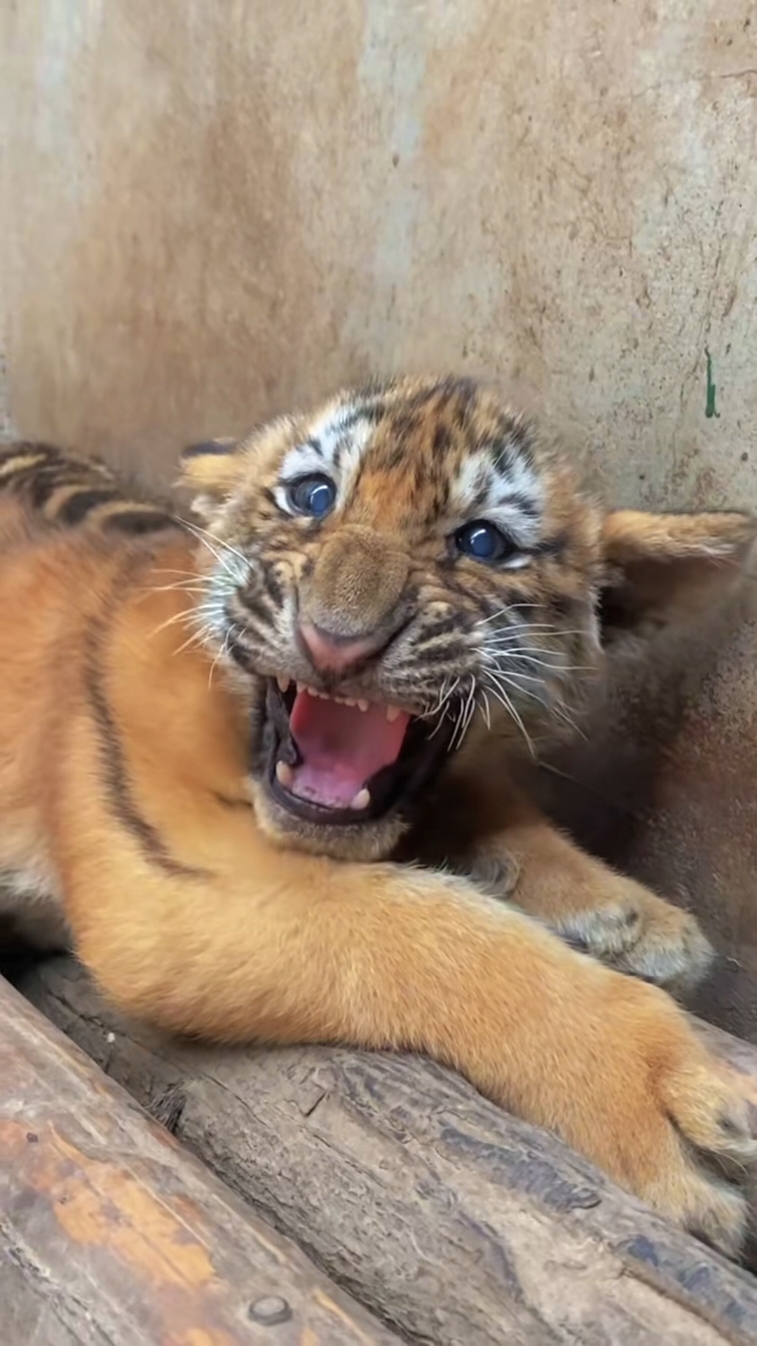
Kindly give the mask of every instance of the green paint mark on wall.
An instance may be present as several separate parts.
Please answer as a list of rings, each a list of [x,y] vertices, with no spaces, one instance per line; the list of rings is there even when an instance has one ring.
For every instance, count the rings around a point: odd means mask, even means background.
[[[712,358],[709,350],[705,347],[707,384],[706,387],[706,399],[705,414],[707,418],[719,418],[719,414],[716,408],[716,386],[713,380]]]

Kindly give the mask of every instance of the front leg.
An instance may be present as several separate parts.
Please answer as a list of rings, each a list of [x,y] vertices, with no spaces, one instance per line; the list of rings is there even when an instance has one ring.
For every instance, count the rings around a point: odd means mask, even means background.
[[[512,794],[507,801],[507,820],[501,828],[480,837],[472,846],[467,860],[472,875],[545,923],[564,939],[623,972],[630,973],[680,993],[690,991],[708,972],[714,952],[693,916],[585,853],[528,803]]]
[[[348,1043],[367,1048],[417,1050],[460,1070],[481,1092],[533,1122],[551,1128],[631,1191],[732,1255],[739,1251],[745,1230],[745,1201],[737,1188],[715,1174],[701,1155],[751,1163],[757,1147],[749,1135],[747,1103],[700,1044],[673,1001],[654,987],[617,974],[571,950],[542,926],[497,900],[484,897],[466,880],[391,864],[355,865],[273,850],[247,825],[215,851],[208,845],[205,868],[179,876],[116,844],[111,832],[99,841],[91,832],[67,874],[68,909],[79,953],[107,993],[125,1009],[166,1028],[219,1040]]]

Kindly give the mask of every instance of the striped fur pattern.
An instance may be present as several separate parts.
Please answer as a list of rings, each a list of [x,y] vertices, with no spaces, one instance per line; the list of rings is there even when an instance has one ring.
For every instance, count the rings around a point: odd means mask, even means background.
[[[287,417],[237,444],[199,445],[184,456],[184,468],[211,530],[217,555],[208,554],[207,592],[200,609],[210,639],[232,660],[253,665],[258,673],[311,683],[314,675],[296,640],[297,621],[304,619],[344,641],[377,632],[385,648],[383,658],[341,682],[342,695],[400,705],[432,723],[442,712],[452,722],[455,748],[488,726],[529,748],[540,734],[572,720],[574,704],[599,654],[596,608],[602,574],[600,510],[579,491],[569,463],[554,453],[535,427],[502,405],[494,393],[464,379],[393,381],[340,395],[313,417]],[[496,526],[505,540],[506,554],[494,565],[462,555],[454,543],[461,529],[481,519]],[[335,504],[327,519],[303,518],[289,503],[292,485],[314,474],[334,482]]]
[[[566,458],[483,388],[445,379],[399,381],[343,394],[312,414],[289,416],[237,443],[195,445],[183,464],[205,519],[180,527],[104,469],[35,445],[12,445],[0,464],[0,869],[13,918],[54,938],[69,930],[81,961],[121,1009],[168,1030],[224,1041],[325,1042],[423,1053],[460,1071],[489,1098],[554,1132],[668,1217],[737,1256],[747,1231],[742,1180],[757,1158],[742,1090],[708,1055],[675,1003],[659,986],[702,975],[710,957],[707,941],[688,914],[595,861],[554,830],[515,786],[516,744],[560,707],[598,654],[597,603],[609,587],[627,627],[678,602],[679,592],[718,594],[742,567],[755,524],[742,514],[675,517],[604,511],[582,496]],[[391,753],[344,816],[298,814],[287,784],[311,748],[344,769],[357,741],[367,751],[361,716]],[[426,773],[408,805],[405,737]],[[381,800],[381,780],[400,770],[401,791]]]
[[[159,501],[135,483],[128,483],[99,459],[78,457],[54,446],[39,442],[16,441],[0,444],[0,493],[10,493],[30,507],[36,517],[48,524],[69,527],[82,525],[99,531],[133,537],[157,533],[177,526],[169,503]]]

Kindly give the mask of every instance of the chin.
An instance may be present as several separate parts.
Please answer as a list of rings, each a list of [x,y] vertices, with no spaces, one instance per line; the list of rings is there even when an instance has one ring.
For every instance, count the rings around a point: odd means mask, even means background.
[[[265,678],[253,711],[251,781],[256,817],[264,833],[277,844],[338,859],[371,862],[389,858],[414,821],[421,802],[440,773],[449,754],[454,724],[443,717],[432,719],[375,701],[334,696],[280,679]]]

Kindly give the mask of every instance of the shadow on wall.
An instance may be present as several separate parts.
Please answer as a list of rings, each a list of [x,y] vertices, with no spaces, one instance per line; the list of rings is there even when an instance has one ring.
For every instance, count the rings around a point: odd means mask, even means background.
[[[732,603],[715,612],[698,629],[658,638],[651,648],[621,651],[610,661],[607,697],[595,710],[586,727],[586,737],[554,754],[532,782],[545,808],[588,849],[696,913],[720,954],[711,978],[701,990],[696,1009],[736,1035],[757,1042],[757,773],[757,590],[750,574]]]

